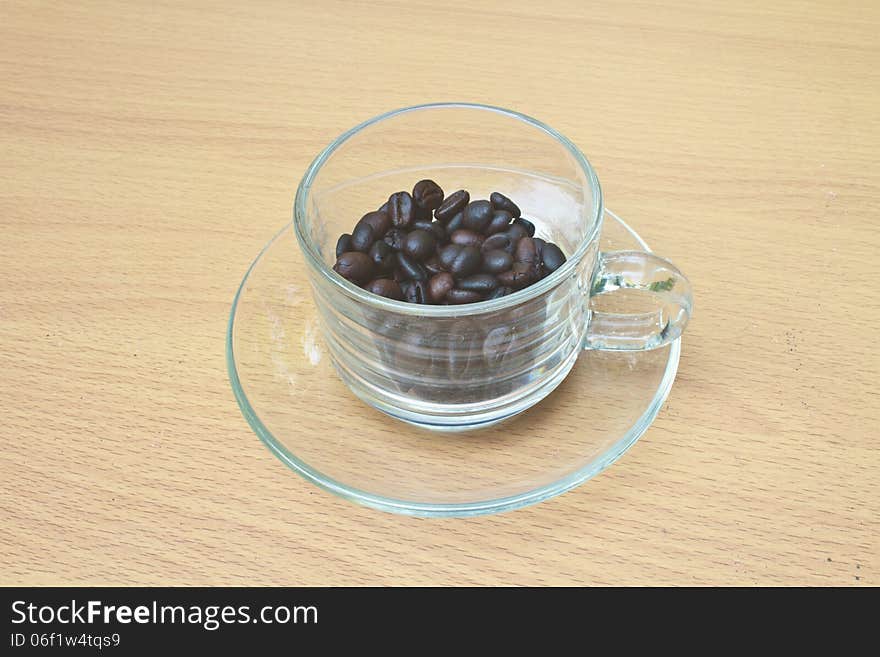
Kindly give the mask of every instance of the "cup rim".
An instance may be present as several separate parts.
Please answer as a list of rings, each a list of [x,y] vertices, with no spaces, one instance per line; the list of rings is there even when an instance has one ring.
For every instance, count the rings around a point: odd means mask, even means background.
[[[299,245],[312,269],[317,271],[329,282],[360,302],[375,308],[399,314],[427,317],[462,317],[507,309],[537,297],[551,289],[572,272],[585,255],[589,247],[597,238],[601,226],[604,209],[602,192],[597,175],[586,157],[572,141],[545,123],[516,111],[486,104],[462,102],[439,102],[411,106],[392,110],[373,117],[344,132],[324,148],[311,163],[297,188],[293,209],[293,227]],[[570,153],[584,173],[593,197],[592,225],[588,234],[563,265],[549,276],[532,285],[500,298],[467,304],[445,306],[409,303],[386,298],[368,292],[348,281],[326,264],[304,228],[308,198],[314,179],[327,159],[344,143],[363,130],[380,122],[406,113],[438,109],[472,109],[505,115],[537,128],[552,137]]]

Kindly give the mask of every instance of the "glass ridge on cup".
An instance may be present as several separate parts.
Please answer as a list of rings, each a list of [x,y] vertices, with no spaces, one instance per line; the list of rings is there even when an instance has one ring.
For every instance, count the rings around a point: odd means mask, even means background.
[[[308,274],[325,341],[334,366],[346,385],[366,403],[392,416],[429,429],[465,430],[497,423],[536,404],[562,382],[584,348],[641,350],[659,347],[680,336],[693,308],[689,282],[672,264],[652,254],[635,251],[600,254],[598,244],[603,215],[603,200],[598,178],[582,153],[569,140],[544,124],[516,112],[483,105],[444,103],[400,109],[374,118],[341,135],[316,158],[299,184],[294,205],[294,230],[308,266]],[[336,237],[347,231],[367,211],[381,206],[394,191],[409,190],[421,179],[434,179],[447,193],[466,188],[476,200],[497,191],[512,199],[536,226],[536,236],[559,245],[569,259],[555,272],[533,285],[498,299],[456,306],[416,305],[367,293],[333,271]],[[612,302],[602,312],[591,308],[591,300]]]

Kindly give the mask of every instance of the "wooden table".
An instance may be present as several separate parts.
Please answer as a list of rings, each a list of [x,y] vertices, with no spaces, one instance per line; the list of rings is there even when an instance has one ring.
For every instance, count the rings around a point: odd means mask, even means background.
[[[262,3],[5,2],[0,7],[0,354],[3,421],[0,425],[0,584],[880,584],[880,399],[878,239],[880,122],[880,6],[875,2],[650,2],[484,2],[343,2]],[[339,500],[291,473],[254,436],[233,400],[224,364],[225,329],[232,296],[252,258],[288,217],[294,188],[313,155],[342,130],[386,109],[445,98],[489,102],[539,117],[571,137],[588,153],[602,180],[608,206],[632,222],[657,251],[675,260],[693,281],[698,308],[684,341],[678,380],[654,425],[617,465],[576,490],[528,509],[483,518],[432,520],[398,517]],[[319,421],[304,410],[302,425]]]

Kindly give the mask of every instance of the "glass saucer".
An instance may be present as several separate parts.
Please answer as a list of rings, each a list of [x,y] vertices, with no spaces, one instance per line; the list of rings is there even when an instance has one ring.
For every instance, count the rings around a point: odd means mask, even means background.
[[[414,427],[379,412],[355,397],[343,384],[331,364],[321,336],[302,257],[290,223],[267,244],[248,270],[233,302],[227,336],[227,366],[234,393],[246,420],[269,449],[293,470],[323,488],[351,500],[386,511],[423,516],[471,516],[519,508],[555,496],[591,478],[619,458],[649,427],[670,391],[679,363],[680,339],[663,348],[644,352],[584,351],[563,383],[538,405],[498,425],[468,432],[442,433]],[[638,235],[607,209],[601,240],[601,250],[649,249]]]

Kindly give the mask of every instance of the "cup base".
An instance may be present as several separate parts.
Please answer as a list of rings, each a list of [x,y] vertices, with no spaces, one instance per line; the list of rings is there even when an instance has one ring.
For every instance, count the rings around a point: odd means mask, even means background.
[[[464,408],[459,404],[425,404],[419,409],[408,410],[401,405],[389,403],[381,391],[371,389],[361,380],[349,376],[345,369],[333,363],[335,370],[351,392],[365,403],[393,418],[425,430],[440,432],[457,432],[474,431],[494,426],[531,408],[550,394],[562,383],[575,364],[581,352],[576,351],[563,363],[557,369],[552,376],[541,381],[540,385],[525,394],[520,393],[509,399],[501,399],[477,409]]]

